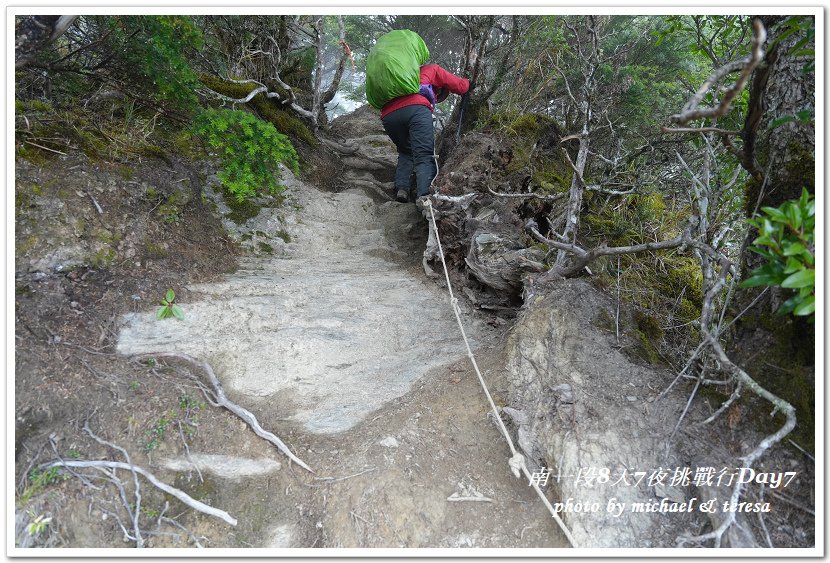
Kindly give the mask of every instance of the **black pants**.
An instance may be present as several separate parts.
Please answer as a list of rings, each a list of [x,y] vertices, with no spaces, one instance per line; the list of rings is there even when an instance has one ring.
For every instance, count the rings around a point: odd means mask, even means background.
[[[425,105],[411,105],[399,109],[387,115],[382,121],[385,130],[398,149],[398,159],[395,177],[395,189],[409,191],[410,179],[414,169],[416,179],[417,197],[429,195],[429,187],[437,172],[437,167],[434,160],[434,141],[432,113]]]

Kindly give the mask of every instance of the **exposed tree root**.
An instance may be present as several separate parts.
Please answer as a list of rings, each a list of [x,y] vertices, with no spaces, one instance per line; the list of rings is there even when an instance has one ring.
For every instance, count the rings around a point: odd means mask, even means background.
[[[182,360],[203,370],[211,383],[212,389],[202,387],[203,392],[212,405],[223,407],[232,412],[249,425],[258,436],[273,444],[292,461],[313,474],[314,472],[309,466],[291,452],[289,448],[274,434],[263,429],[254,415],[246,409],[230,401],[227,397],[220,382],[209,364],[183,353],[171,352],[161,352],[140,355],[136,358],[172,358]]]
[[[90,429],[88,419],[84,424],[84,430],[89,435],[97,442],[120,452],[124,457],[132,473],[134,488],[134,503],[132,506],[126,501],[125,494],[122,486],[118,483],[124,505],[129,514],[133,524],[134,536],[137,548],[144,548],[144,540],[141,534],[139,523],[142,496],[141,496],[139,480],[137,474],[137,470],[133,464],[127,451],[122,447],[107,441],[99,437]],[[114,471],[113,473],[113,480],[115,480]]]

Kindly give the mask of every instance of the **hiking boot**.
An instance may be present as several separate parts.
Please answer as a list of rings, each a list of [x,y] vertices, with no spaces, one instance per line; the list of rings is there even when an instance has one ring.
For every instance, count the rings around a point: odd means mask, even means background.
[[[397,202],[404,203],[408,203],[409,199],[409,195],[407,191],[402,189],[398,189],[400,190],[397,190],[395,199]]]
[[[429,198],[428,194],[424,196],[421,196],[416,199],[415,203],[417,209],[423,213],[426,218],[428,215],[425,205],[426,202]]]

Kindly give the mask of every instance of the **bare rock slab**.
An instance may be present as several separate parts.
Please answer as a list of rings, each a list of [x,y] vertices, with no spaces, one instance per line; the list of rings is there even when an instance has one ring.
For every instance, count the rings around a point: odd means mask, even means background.
[[[263,405],[276,418],[294,420],[314,433],[334,433],[348,430],[372,412],[409,391],[415,382],[433,368],[451,364],[466,354],[445,292],[395,256],[414,253],[407,241],[416,229],[427,230],[414,205],[377,206],[361,189],[329,194],[306,185],[283,171],[289,199],[281,210],[290,239],[285,256],[255,256],[247,258],[238,271],[219,282],[190,286],[205,297],[200,301],[182,304],[184,320],[156,321],[152,310],[124,316],[117,349],[125,355],[175,350],[210,362],[225,387],[241,403]],[[476,326],[470,322],[469,335],[476,341]],[[269,415],[260,419],[267,426]]]
[[[683,405],[683,399],[646,403],[637,399],[664,388],[672,378],[664,371],[637,364],[609,344],[609,337],[591,322],[604,310],[613,310],[608,298],[582,280],[564,280],[526,307],[507,341],[507,360],[511,387],[508,411],[519,430],[519,444],[530,460],[553,470],[549,478],[557,499],[581,507],[561,514],[580,548],[673,547],[675,538],[688,530],[690,514],[638,511],[635,507],[661,502],[661,495],[673,504],[687,500],[682,490],[666,487],[657,491],[647,478],[636,479],[635,473],[665,470],[667,486],[675,468],[688,465],[666,442],[678,417],[677,405]],[[596,512],[585,509],[596,506]]]
[[[255,477],[269,474],[281,470],[281,462],[266,458],[246,458],[224,455],[215,455],[196,453],[191,453],[189,460],[185,457],[167,459],[161,462],[165,468],[175,471],[193,471],[197,466],[200,471],[209,473],[217,477],[238,481],[246,477]]]

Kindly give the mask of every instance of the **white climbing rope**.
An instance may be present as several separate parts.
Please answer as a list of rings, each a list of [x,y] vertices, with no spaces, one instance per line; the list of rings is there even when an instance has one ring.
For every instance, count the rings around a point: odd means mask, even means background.
[[[508,462],[511,471],[519,479],[522,472],[535,490],[570,543],[572,547],[577,547],[574,538],[537,483],[532,479],[529,471],[526,466],[524,456],[518,452],[503,422],[482,375],[473,354],[460,317],[461,310],[457,299],[454,295],[438,231],[431,200],[428,196],[424,202],[424,206],[429,209],[431,221],[430,226],[435,236],[443,268],[450,297],[450,302],[466,347],[468,355],[500,429],[508,444],[512,455]]]

